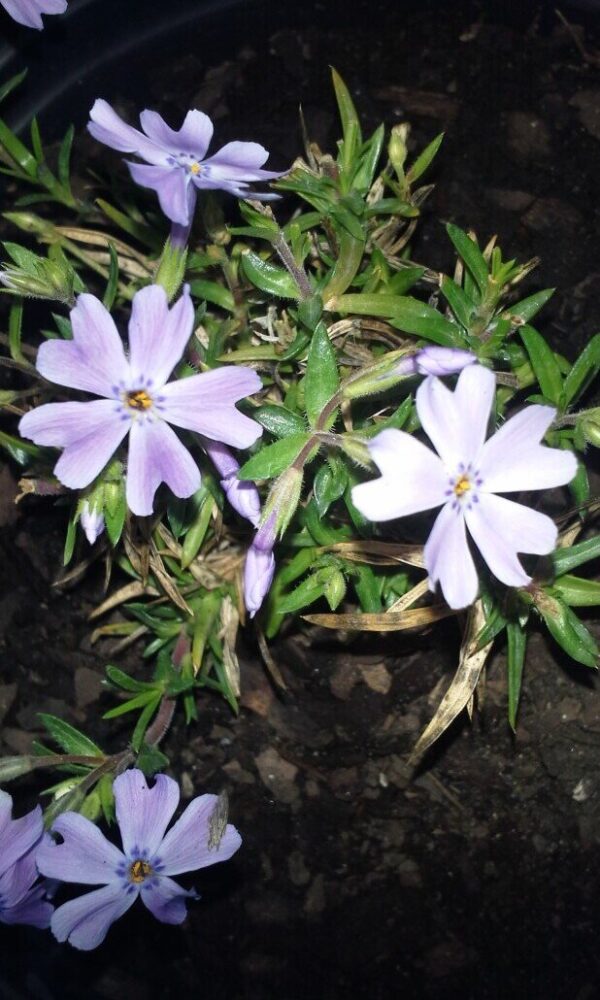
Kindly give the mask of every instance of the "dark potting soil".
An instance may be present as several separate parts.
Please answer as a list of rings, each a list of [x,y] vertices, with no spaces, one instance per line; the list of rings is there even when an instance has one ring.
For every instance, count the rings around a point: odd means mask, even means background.
[[[198,726],[175,725],[164,746],[186,797],[226,787],[245,844],[232,862],[193,878],[202,895],[182,929],[161,926],[140,906],[113,927],[103,947],[85,956],[33,930],[1,929],[0,998],[141,1000],[188,995],[236,1000],[336,1000],[340,998],[562,998],[590,1000],[600,995],[598,924],[600,833],[600,695],[593,672],[567,663],[540,633],[530,640],[519,729],[513,738],[506,723],[505,655],[499,648],[489,671],[484,704],[471,723],[461,718],[410,783],[403,768],[407,753],[431,715],[456,664],[458,631],[446,623],[419,637],[362,638],[336,645],[333,636],[298,625],[273,650],[289,689],[285,697],[276,696],[257,657],[250,631],[242,651],[244,696],[238,719],[209,695],[201,702]],[[472,3],[448,5],[354,4],[350,21],[324,28],[290,26],[238,40],[226,60],[214,65],[200,35],[188,32],[177,59],[154,59],[134,85],[145,88],[145,102],[176,122],[187,107],[201,107],[214,117],[218,139],[257,138],[284,165],[301,151],[296,109],[301,102],[311,135],[325,148],[336,138],[336,124],[327,66],[334,64],[350,84],[367,129],[409,119],[416,149],[443,129],[447,134],[435,173],[436,187],[413,256],[448,270],[452,258],[440,222],[450,220],[475,228],[482,240],[496,232],[507,256],[542,258],[529,288],[557,286],[541,328],[570,358],[600,326],[600,247],[597,188],[600,171],[600,32],[591,18],[566,7],[571,32],[547,6]],[[6,586],[0,605],[3,669],[0,703],[3,753],[23,752],[39,729],[37,711],[52,711],[119,747],[129,730],[96,722],[111,702],[99,685],[111,647],[90,644],[89,613],[102,596],[101,570],[94,566],[82,585],[62,592],[52,586],[61,564],[63,514],[43,504],[12,506],[14,470],[5,467],[0,477],[1,560]],[[107,78],[102,95],[133,117],[140,105]],[[82,161],[121,167],[82,137],[77,150]],[[144,676],[138,650],[129,650],[119,662]],[[87,105],[72,112],[79,127],[85,122]]]

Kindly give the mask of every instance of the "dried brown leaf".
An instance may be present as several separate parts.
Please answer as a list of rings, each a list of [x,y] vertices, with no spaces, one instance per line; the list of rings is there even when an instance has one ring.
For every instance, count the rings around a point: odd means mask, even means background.
[[[422,627],[457,613],[446,606],[433,606],[423,608],[411,609],[402,612],[368,613],[317,614],[302,616],[305,621],[328,628],[353,631],[390,632]]]
[[[447,729],[469,702],[473,695],[493,644],[493,640],[481,649],[477,650],[477,638],[485,623],[485,615],[481,601],[478,602],[470,609],[461,648],[458,669],[434,716],[420,737],[409,758],[409,765],[415,766],[423,755]]]

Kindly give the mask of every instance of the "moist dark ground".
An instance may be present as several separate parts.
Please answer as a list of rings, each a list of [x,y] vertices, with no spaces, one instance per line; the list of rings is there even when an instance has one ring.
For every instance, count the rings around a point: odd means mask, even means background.
[[[446,623],[423,637],[336,643],[332,637],[303,627],[290,632],[274,651],[290,690],[283,700],[274,694],[256,656],[251,633],[242,652],[244,697],[238,719],[209,695],[200,704],[200,722],[187,731],[177,723],[164,745],[186,796],[226,788],[245,844],[232,863],[199,874],[194,883],[204,894],[182,929],[163,927],[139,907],[113,928],[105,944],[91,955],[81,955],[34,930],[2,930],[0,997],[138,999],[189,995],[234,1000],[378,998],[594,998],[600,995],[598,934],[600,830],[600,693],[593,673],[562,660],[540,633],[530,641],[518,734],[513,738],[506,723],[505,651],[498,649],[489,672],[485,703],[471,725],[462,719],[410,783],[404,775],[406,755],[438,702],[456,664],[458,632]],[[177,118],[191,105],[213,114],[219,138],[259,138],[283,165],[301,150],[296,108],[301,101],[311,134],[325,147],[337,134],[327,66],[336,65],[351,87],[367,127],[410,119],[416,148],[446,130],[435,178],[437,186],[413,256],[447,270],[451,260],[440,219],[474,227],[482,239],[496,232],[507,256],[542,258],[530,288],[556,286],[558,292],[545,312],[544,332],[570,357],[600,326],[600,249],[597,191],[600,168],[600,34],[592,19],[565,8],[584,54],[550,8],[496,4],[484,18],[477,3],[438,7],[354,6],[359,31],[345,20],[330,29],[293,26],[270,33],[264,20],[217,66],[204,54],[201,32],[181,40],[180,57],[146,67],[146,104]],[[0,705],[4,754],[23,751],[38,728],[37,711],[52,711],[119,746],[119,731],[95,720],[112,703],[99,687],[104,665],[111,657],[105,645],[90,646],[88,614],[101,595],[101,574],[93,570],[82,586],[62,593],[51,586],[60,569],[63,514],[46,506],[11,508],[9,470],[5,470],[1,564],[6,586],[0,605],[3,670]],[[122,99],[123,110],[136,110],[107,80],[102,96]],[[140,670],[138,653],[129,651],[124,665]]]

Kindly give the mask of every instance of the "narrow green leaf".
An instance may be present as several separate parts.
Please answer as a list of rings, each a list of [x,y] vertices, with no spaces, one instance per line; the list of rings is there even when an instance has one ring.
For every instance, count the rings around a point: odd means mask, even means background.
[[[161,696],[161,692],[157,693],[156,689],[151,689],[143,692],[104,713],[103,718],[108,719],[116,718],[135,710],[142,708],[151,703],[155,703]]]
[[[564,381],[562,402],[565,407],[577,400],[600,370],[600,334],[596,334],[588,343],[569,372]]]
[[[562,393],[563,383],[561,372],[553,351],[536,329],[528,325],[524,325],[520,330],[520,335],[528,354],[535,375],[544,396],[551,402],[558,405]]]
[[[371,186],[382,150],[385,137],[385,129],[383,123],[376,130],[371,137],[364,145],[360,155],[360,162],[352,181],[352,186],[359,191],[366,193]]]
[[[555,289],[551,288],[549,289],[541,290],[509,307],[506,311],[512,317],[516,316],[528,323],[541,309],[554,293]]]
[[[63,187],[70,192],[70,160],[71,152],[75,131],[72,124],[67,130],[61,143],[58,155],[58,178]]]
[[[598,535],[569,547],[556,549],[552,555],[552,560],[557,578],[581,565],[600,556],[600,535]]]
[[[278,297],[295,299],[299,298],[299,290],[295,281],[287,271],[266,261],[248,249],[247,251],[243,252],[240,259],[243,272],[248,280],[256,287],[262,291]]]
[[[425,172],[437,154],[438,151],[444,138],[444,133],[439,133],[420,154],[406,173],[406,183],[410,186]]]
[[[462,229],[450,223],[446,227],[449,236],[455,248],[467,267],[476,283],[482,298],[488,289],[489,274],[488,267],[481,251],[475,242]]]
[[[304,402],[307,415],[311,426],[316,426],[325,405],[333,398],[339,387],[339,375],[335,352],[327,331],[325,324],[321,322],[317,326],[313,335],[308,353],[306,374],[304,380]],[[330,427],[334,414],[331,414],[331,419],[326,426]]]
[[[53,715],[46,713],[37,713],[46,730],[55,742],[68,754],[103,757],[104,753],[95,743],[84,734],[63,720]]]
[[[139,717],[135,726],[131,739],[131,745],[137,753],[141,748],[146,731],[151,720],[159,706],[161,699],[161,694],[155,694],[154,699],[146,704]]]
[[[0,103],[23,81],[27,74],[28,70],[24,69],[23,71],[9,79],[8,81],[0,86]]]
[[[564,574],[555,581],[552,587],[552,591],[557,593],[568,606],[594,606],[600,604],[600,581],[577,577],[569,574]]]
[[[44,159],[44,154],[42,140],[36,115],[34,116],[31,122],[30,131],[33,152],[38,163],[42,163]]]
[[[11,306],[9,317],[9,348],[11,356],[14,360],[22,364],[29,364],[21,349],[23,307],[23,303],[22,299],[18,299]]]
[[[508,709],[508,716],[509,724],[514,731],[516,727],[516,722],[520,698],[524,662],[525,656],[527,636],[525,631],[518,622],[510,622],[507,626],[507,637],[508,641],[507,652]]]
[[[459,323],[468,331],[470,328],[471,319],[474,308],[474,304],[469,299],[462,288],[448,276],[444,276],[441,285],[441,290],[443,294],[455,315]]]
[[[566,653],[574,660],[592,668],[597,668],[600,651],[593,637],[590,632],[570,608],[560,598],[546,596],[537,605],[550,634]]]
[[[264,404],[252,410],[252,418],[262,425],[269,433],[278,438],[288,437],[292,434],[301,434],[306,432],[306,425],[302,417],[283,406],[274,404]]]
[[[243,480],[257,480],[273,478],[291,466],[293,462],[310,438],[309,434],[305,432],[292,434],[264,447],[247,461],[238,472],[238,479]]]
[[[114,304],[116,297],[118,287],[119,271],[119,260],[114,246],[111,241],[108,246],[110,261],[108,282],[103,297],[103,303],[109,311]]]
[[[465,341],[458,326],[446,318],[437,310],[425,303],[410,296],[401,296],[374,293],[372,294],[352,294],[340,295],[335,301],[335,308],[337,312],[361,315],[381,316],[389,319],[394,326],[404,332],[420,336],[444,346],[465,346]]]
[[[32,178],[37,178],[38,164],[35,158],[21,141],[14,134],[2,119],[0,119],[0,143],[5,149],[14,162],[20,167],[22,171]]]
[[[127,674],[117,667],[109,664],[106,668],[106,674],[111,683],[124,690],[136,693],[153,688],[153,685],[149,682],[143,682],[139,681]]]
[[[190,289],[192,294],[195,298],[209,302],[229,312],[234,312],[235,306],[233,295],[228,289],[219,283],[202,279],[194,279],[190,284]]]

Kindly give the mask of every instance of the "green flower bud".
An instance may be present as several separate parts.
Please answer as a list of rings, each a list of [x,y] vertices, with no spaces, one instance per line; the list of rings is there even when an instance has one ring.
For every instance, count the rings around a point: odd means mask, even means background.
[[[390,161],[400,181],[404,180],[404,165],[408,153],[407,144],[410,128],[406,122],[392,127],[390,139],[388,146],[388,153]]]

